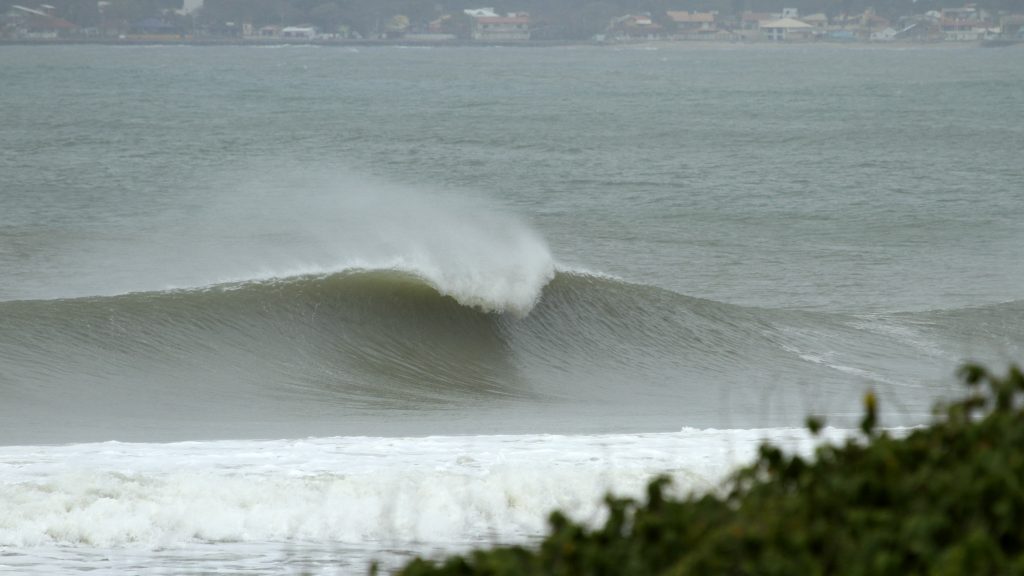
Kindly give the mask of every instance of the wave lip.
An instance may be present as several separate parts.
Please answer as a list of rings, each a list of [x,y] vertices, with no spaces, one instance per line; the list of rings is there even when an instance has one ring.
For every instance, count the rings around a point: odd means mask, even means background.
[[[555,266],[546,247],[538,240],[526,239],[527,245],[520,246],[520,260],[508,261],[500,257],[495,260],[486,260],[474,266],[457,261],[446,266],[436,258],[422,258],[411,262],[399,260],[383,268],[399,272],[408,273],[421,279],[444,296],[449,296],[460,304],[490,313],[511,313],[517,316],[526,316],[540,300],[544,288],[555,276]]]
[[[310,268],[290,270],[283,273],[266,272],[247,279],[231,279],[200,287],[186,288],[174,287],[165,292],[182,292],[239,289],[256,285],[300,283],[310,280],[325,280],[345,278],[359,278],[385,280],[389,277],[393,280],[402,279],[429,286],[440,295],[454,299],[458,304],[488,313],[509,313],[521,317],[527,316],[540,300],[546,286],[556,277],[557,269],[542,241],[525,249],[531,257],[524,260],[465,263],[449,267],[440,264],[441,259],[422,254],[415,258],[400,257],[378,262],[356,261],[333,268]]]
[[[391,251],[398,256],[391,259],[399,268],[420,276],[442,294],[453,298],[461,304],[490,312],[510,312],[524,317],[538,302],[545,286],[555,275],[554,261],[546,242],[538,233],[514,219],[477,215],[472,218],[447,220],[437,223],[447,229],[440,231],[421,231],[412,235],[414,242],[393,246]]]
[[[136,241],[103,247],[103,264],[89,260],[93,253],[74,256],[74,266],[54,266],[35,275],[32,285],[0,297],[4,302],[96,298],[155,292],[215,290],[271,282],[288,282],[310,276],[328,277],[360,271],[400,272],[414,277],[463,305],[490,313],[528,314],[540,299],[544,288],[556,274],[555,262],[544,237],[525,220],[485,199],[439,192],[407,189],[359,180],[335,185],[300,184],[297,197],[281,205],[278,190],[264,191],[258,203],[263,207],[257,215],[231,202],[214,206],[190,228],[176,229]],[[209,230],[221,227],[231,232],[225,237],[209,237]],[[168,255],[167,245],[173,245],[189,258]]]

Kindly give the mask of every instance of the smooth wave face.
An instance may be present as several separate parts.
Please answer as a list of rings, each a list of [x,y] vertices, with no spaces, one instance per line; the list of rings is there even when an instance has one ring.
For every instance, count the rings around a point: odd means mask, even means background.
[[[997,306],[989,314],[941,312],[883,316],[856,316],[740,307],[686,296],[658,288],[580,272],[558,272],[527,313],[512,305],[503,312],[477,305],[483,295],[454,293],[418,271],[353,269],[341,272],[227,284],[204,288],[73,299],[0,302],[0,334],[5,365],[4,394],[16,399],[3,407],[3,435],[17,443],[93,439],[158,440],[227,436],[262,437],[380,433],[522,432],[534,427],[552,431],[670,429],[680,425],[727,426],[731,418],[772,425],[793,424],[810,411],[848,418],[866,384],[893,398],[894,424],[922,418],[953,368],[965,334],[979,348],[1017,352],[1020,302]],[[66,425],[57,430],[42,424],[60,413]]]

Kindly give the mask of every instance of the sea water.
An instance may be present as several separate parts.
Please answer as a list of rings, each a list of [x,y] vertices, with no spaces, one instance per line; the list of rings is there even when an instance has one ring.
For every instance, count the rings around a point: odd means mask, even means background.
[[[957,393],[952,372],[967,358],[1001,365],[1020,358],[1024,343],[1024,176],[1019,155],[1024,146],[1024,52],[1012,49],[665,45],[649,51],[623,47],[375,49],[212,47],[0,47],[0,566],[13,573],[234,572],[361,573],[374,559],[394,568],[412,554],[438,555],[481,544],[534,542],[555,507],[598,523],[605,492],[639,496],[653,475],[669,474],[679,493],[714,490],[767,439],[806,453],[816,442],[798,429],[808,413],[826,417],[831,441],[852,435],[866,389],[879,394],[885,427],[927,423],[933,403]]]

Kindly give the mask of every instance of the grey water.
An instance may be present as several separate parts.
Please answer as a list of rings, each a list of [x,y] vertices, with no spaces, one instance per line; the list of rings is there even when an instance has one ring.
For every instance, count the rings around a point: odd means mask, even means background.
[[[790,425],[817,411],[847,423],[866,387],[888,394],[895,424],[918,422],[949,388],[953,369],[965,359],[1013,360],[1024,346],[1024,169],[1024,53],[1014,49],[781,47],[327,49],[322,47],[6,47],[0,50],[0,363],[0,443],[288,437],[349,434],[660,431],[686,426],[747,427]]]

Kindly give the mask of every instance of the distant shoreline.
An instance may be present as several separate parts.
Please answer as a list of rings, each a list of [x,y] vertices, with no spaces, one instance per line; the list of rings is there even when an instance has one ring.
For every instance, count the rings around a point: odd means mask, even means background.
[[[407,39],[365,40],[343,39],[321,40],[214,38],[163,38],[141,37],[137,38],[77,38],[55,39],[0,39],[0,46],[43,46],[66,45],[131,46],[187,46],[210,47],[236,46],[251,47],[294,46],[343,47],[505,47],[528,48],[565,47],[636,48],[719,48],[825,46],[866,48],[955,48],[1006,47],[1024,44],[1020,42],[1009,41],[997,44],[988,44],[984,42],[908,42],[812,41],[801,42],[674,40],[648,40],[633,42],[607,42],[562,40],[545,41],[484,42],[464,40],[413,40]]]
[[[474,41],[446,40],[439,41],[394,39],[390,40],[356,40],[352,39],[312,40],[278,38],[268,39],[216,38],[151,38],[101,38],[33,39],[0,39],[0,45],[67,45],[156,46],[160,45],[213,46],[246,46],[250,47],[283,46],[363,47],[389,46],[430,47],[462,47],[477,46],[540,47],[586,45],[599,45],[599,43],[571,41],[537,41],[495,42],[483,43]]]

